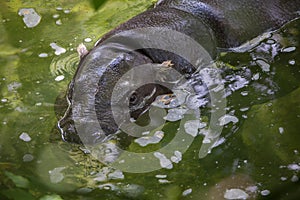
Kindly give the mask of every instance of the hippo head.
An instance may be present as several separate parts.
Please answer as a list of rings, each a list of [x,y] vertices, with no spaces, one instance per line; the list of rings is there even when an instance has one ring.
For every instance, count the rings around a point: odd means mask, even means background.
[[[146,56],[137,52],[123,53],[118,56],[106,66],[102,66],[95,55],[98,55],[98,52],[93,50],[82,58],[77,71],[73,80],[70,84],[68,90],[66,97],[66,101],[68,102],[68,107],[63,117],[59,120],[58,125],[64,141],[75,143],[93,143],[104,140],[114,134],[119,130],[119,126],[115,120],[112,109],[112,103],[116,106],[122,105],[123,107],[125,102],[130,116],[134,121],[147,112],[151,104],[159,95],[166,94],[172,92],[168,88],[158,84],[146,84],[136,88],[135,90],[131,90],[124,85],[115,93],[119,94],[112,101],[113,95],[113,89],[124,74],[134,67],[153,62]],[[94,82],[91,86],[95,88],[87,87],[87,90],[91,89],[94,100],[89,103],[90,105],[83,111],[86,119],[89,119],[89,114],[96,114],[97,122],[102,130],[101,136],[87,136],[89,139],[82,141],[82,135],[78,133],[77,127],[75,125],[74,118],[81,108],[75,105],[78,101],[76,95],[82,96],[86,92],[85,89],[74,89],[81,85],[85,85],[89,82]],[[96,68],[100,75],[94,77],[87,77],[83,71],[92,67]],[[122,112],[117,114],[119,118],[123,116]],[[84,80],[85,77],[88,80]]]

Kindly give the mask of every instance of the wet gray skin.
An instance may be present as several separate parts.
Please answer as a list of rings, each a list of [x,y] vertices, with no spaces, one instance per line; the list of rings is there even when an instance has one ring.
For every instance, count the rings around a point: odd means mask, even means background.
[[[152,9],[146,11],[129,20],[103,36],[92,50],[82,57],[77,71],[73,80],[81,76],[81,69],[92,65],[96,65],[101,58],[101,47],[104,45],[109,46],[109,42],[105,43],[110,37],[127,30],[149,27],[162,27],[181,32],[189,36],[199,43],[210,54],[212,58],[216,58],[218,50],[220,48],[229,50],[242,44],[247,41],[256,37],[266,32],[276,30],[286,23],[299,17],[300,5],[300,0],[195,0],[162,0]],[[101,127],[104,131],[106,135],[112,135],[119,129],[112,116],[111,103],[112,89],[123,74],[132,68],[139,65],[149,63],[161,63],[168,60],[172,60],[173,68],[182,74],[189,76],[195,72],[195,68],[192,65],[182,58],[169,52],[155,49],[142,49],[132,52],[123,51],[107,66],[99,66],[99,70],[102,73],[98,83],[97,93],[95,95],[95,107],[97,118]],[[136,119],[146,112],[150,105],[158,95],[171,93],[170,90],[160,85],[151,84],[140,88],[132,92],[129,98],[129,108],[131,117]],[[80,143],[72,117],[72,103],[74,82],[72,82],[67,93],[67,99],[69,106],[63,118],[59,121],[58,125],[60,129],[64,140],[70,142]],[[135,37],[131,35],[126,35],[126,42]],[[127,46],[130,45],[130,41],[119,45]],[[100,57],[94,57],[96,52]]]

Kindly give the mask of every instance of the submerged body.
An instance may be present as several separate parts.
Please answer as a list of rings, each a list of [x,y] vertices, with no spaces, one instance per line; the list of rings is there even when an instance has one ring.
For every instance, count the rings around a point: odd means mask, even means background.
[[[126,48],[131,48],[129,46],[134,44],[138,36],[134,34],[125,35],[125,39],[119,41],[117,46],[115,42],[110,42],[109,38],[120,33],[136,29],[151,27],[161,27],[180,32],[192,38],[204,48],[213,59],[217,57],[218,48],[228,49],[235,48],[247,41],[266,32],[276,30],[286,23],[299,17],[300,5],[300,0],[244,0],[236,1],[214,0],[163,0],[158,2],[155,8],[146,11],[124,23],[102,37],[90,52],[84,52],[74,79],[87,79],[90,77],[82,77],[82,70],[92,66],[99,66],[99,76],[95,96],[95,100],[94,104],[97,118],[102,129],[106,135],[111,135],[115,133],[119,127],[113,118],[111,104],[112,90],[120,78],[128,71],[136,66],[151,63],[162,63],[168,60],[172,60],[172,67],[182,74],[189,76],[195,72],[196,68],[180,56],[170,52],[159,49],[140,49],[128,52]],[[154,101],[155,97],[162,94],[169,94],[171,91],[167,88],[157,84],[151,84],[138,89],[129,96],[129,109],[131,117],[136,119],[148,109],[150,104]],[[59,126],[64,140],[70,142],[80,142],[72,116],[72,106],[74,86],[77,82],[73,81],[70,85],[67,97],[69,103],[69,107],[65,115],[59,122]],[[99,64],[102,58],[104,49],[112,46],[118,49],[118,55],[109,65],[103,66]],[[165,44],[159,44],[166,46],[170,44],[168,40]]]

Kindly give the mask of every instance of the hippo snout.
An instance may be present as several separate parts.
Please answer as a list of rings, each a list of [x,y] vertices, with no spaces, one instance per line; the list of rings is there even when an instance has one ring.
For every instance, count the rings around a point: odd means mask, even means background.
[[[57,125],[61,133],[63,140],[67,142],[74,143],[82,143],[78,134],[77,133],[76,129],[75,124],[72,118],[72,110],[70,106],[65,113],[65,115],[59,120]]]

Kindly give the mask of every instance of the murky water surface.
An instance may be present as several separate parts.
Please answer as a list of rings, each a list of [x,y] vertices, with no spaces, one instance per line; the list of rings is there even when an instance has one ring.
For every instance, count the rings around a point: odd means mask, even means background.
[[[150,1],[128,1],[114,0],[107,3],[96,13],[87,1],[0,1],[0,164],[0,199],[192,199],[295,199],[299,198],[300,144],[299,126],[300,122],[300,61],[299,38],[300,22],[297,20],[287,25],[246,53],[222,53],[216,64],[222,71],[222,80],[224,84],[227,103],[226,114],[219,119],[220,123],[224,127],[222,133],[214,143],[213,149],[199,160],[199,148],[206,143],[207,127],[210,114],[209,98],[205,97],[199,101],[189,101],[193,105],[202,105],[200,119],[187,118],[185,108],[170,109],[166,119],[170,121],[160,130],[150,130],[137,139],[120,143],[130,152],[151,152],[160,165],[160,170],[140,174],[124,172],[102,164],[83,146],[64,143],[56,126],[58,117],[62,114],[63,106],[55,106],[56,98],[62,96],[75,72],[78,61],[76,47],[83,42],[89,49],[106,32],[131,17],[151,6]],[[159,150],[175,138],[177,130],[184,130],[193,139],[186,152],[182,152],[179,148],[168,155]],[[103,152],[105,162],[112,158],[104,155],[119,155],[114,151],[117,140],[104,144],[111,152]],[[133,168],[139,168],[138,163]]]

